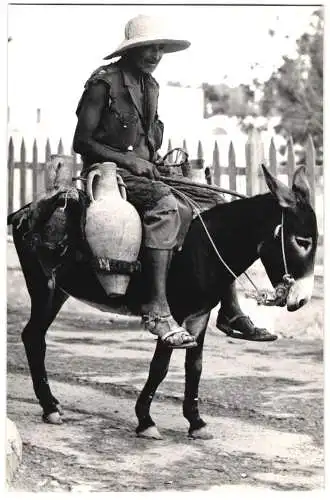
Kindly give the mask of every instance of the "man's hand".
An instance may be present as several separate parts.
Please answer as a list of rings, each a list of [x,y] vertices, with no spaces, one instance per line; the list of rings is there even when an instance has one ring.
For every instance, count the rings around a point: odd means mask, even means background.
[[[127,162],[126,168],[134,175],[147,177],[154,180],[159,178],[159,174],[155,165],[147,160],[142,159],[138,157],[133,153],[126,153],[125,155]]]

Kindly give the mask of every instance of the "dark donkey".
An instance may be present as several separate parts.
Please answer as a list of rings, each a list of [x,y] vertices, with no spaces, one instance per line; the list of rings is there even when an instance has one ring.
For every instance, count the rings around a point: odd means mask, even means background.
[[[203,342],[211,310],[221,301],[223,293],[234,280],[233,276],[221,262],[205,231],[206,227],[219,253],[231,270],[238,276],[260,257],[273,287],[282,286],[284,274],[289,273],[295,279],[281,304],[287,306],[288,311],[294,311],[305,305],[312,295],[314,264],[318,233],[316,217],[310,203],[310,191],[303,166],[295,171],[291,189],[280,182],[264,167],[264,175],[270,192],[218,205],[202,213],[204,228],[199,218],[195,218],[188,232],[182,250],[176,253],[172,262],[168,280],[168,298],[173,315],[180,325],[185,321],[188,331],[197,338],[197,347],[186,350],[185,369],[185,388],[183,406],[183,414],[190,424],[189,435],[193,437],[206,437],[205,423],[200,416],[198,405],[198,392],[202,366]],[[108,298],[99,284],[89,263],[76,261],[68,270],[56,279],[55,290],[50,290],[46,277],[36,255],[25,242],[21,230],[13,227],[13,237],[31,299],[31,316],[22,333],[22,339],[24,344],[36,395],[43,410],[43,419],[49,423],[62,423],[59,402],[51,392],[45,367],[46,332],[69,295],[103,309],[115,312],[137,314],[143,289],[143,282],[139,274],[132,280],[125,298]],[[138,421],[137,435],[156,438],[160,436],[150,414],[150,407],[154,394],[168,372],[172,350],[158,340],[151,364],[148,378],[138,398],[135,409]]]

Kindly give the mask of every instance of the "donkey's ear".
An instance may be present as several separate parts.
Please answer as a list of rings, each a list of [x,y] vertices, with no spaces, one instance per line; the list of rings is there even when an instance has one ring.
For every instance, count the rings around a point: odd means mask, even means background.
[[[304,165],[300,167],[294,172],[293,178],[292,187],[293,192],[297,194],[302,200],[308,203],[310,203],[311,199],[310,192],[310,186],[307,179],[305,166]]]
[[[268,187],[271,192],[277,199],[279,203],[282,208],[294,207],[296,203],[296,199],[293,191],[271,174],[267,168],[262,164],[262,167],[266,183]]]

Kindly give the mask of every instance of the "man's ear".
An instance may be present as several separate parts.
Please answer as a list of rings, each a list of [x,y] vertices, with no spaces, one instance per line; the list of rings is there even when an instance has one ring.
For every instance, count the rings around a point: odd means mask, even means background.
[[[310,186],[307,179],[305,166],[304,165],[300,167],[294,172],[292,184],[292,191],[298,195],[298,197],[307,203],[310,203],[311,199],[310,192]]]
[[[263,173],[265,178],[266,183],[271,193],[275,196],[278,201],[279,205],[283,208],[294,207],[296,203],[296,198],[292,190],[283,183],[273,176],[267,168],[262,164]]]

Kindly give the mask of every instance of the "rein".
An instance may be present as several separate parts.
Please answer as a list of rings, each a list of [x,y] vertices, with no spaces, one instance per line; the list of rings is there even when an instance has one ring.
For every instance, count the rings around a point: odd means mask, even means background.
[[[292,285],[295,281],[288,271],[287,261],[285,252],[284,237],[284,213],[282,209],[281,223],[280,227],[281,235],[281,246],[284,269],[283,282],[276,287],[275,293],[264,290],[261,291],[245,271],[244,274],[255,290],[255,292],[250,292],[246,289],[244,284],[225,261],[221,255],[201,216],[201,209],[199,205],[186,194],[175,188],[166,184],[172,190],[180,194],[188,203],[191,207],[194,214],[198,217],[207,236],[219,260],[232,276],[241,284],[246,296],[251,297],[256,299],[258,305],[274,306],[281,305],[286,298]],[[245,198],[247,197],[231,191],[230,194]],[[222,189],[217,188],[221,193]],[[228,190],[223,190],[227,193],[228,193]]]
[[[236,280],[240,283],[245,292],[245,296],[254,298],[259,305],[275,306],[285,304],[285,300],[289,292],[291,287],[295,280],[288,272],[287,261],[285,252],[284,237],[284,213],[282,210],[282,216],[280,228],[281,234],[281,245],[284,268],[285,273],[282,278],[283,282],[276,286],[275,293],[265,290],[260,290],[246,272],[243,272],[255,291],[251,292],[246,289],[244,284],[225,261],[221,255],[210,234],[205,224],[201,215],[201,207],[190,197],[176,188],[166,183],[166,177],[160,176],[159,182],[161,182],[173,191],[178,193],[184,198],[191,207],[193,212],[199,219],[210,243],[214,250],[219,260],[222,264],[233,277]],[[176,163],[172,163],[168,166],[175,167],[183,167],[188,161],[188,153],[181,148],[174,148],[168,152],[165,156],[156,162],[157,167],[164,166],[166,159],[176,153]],[[208,189],[224,194],[229,194],[241,198],[247,198],[247,196],[234,191],[221,188],[217,186],[213,186],[207,185]],[[183,178],[179,180],[189,184],[195,184]],[[81,180],[86,182],[86,178],[77,177],[72,180]],[[179,162],[180,153],[183,156]]]

